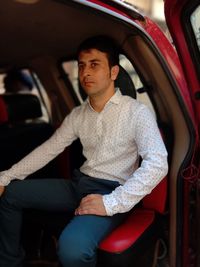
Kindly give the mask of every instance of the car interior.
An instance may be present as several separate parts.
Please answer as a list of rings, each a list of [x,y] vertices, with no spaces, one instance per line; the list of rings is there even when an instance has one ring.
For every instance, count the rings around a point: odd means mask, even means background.
[[[84,101],[85,97],[78,83],[77,74],[77,65],[70,62],[76,62],[76,51],[79,44],[88,37],[102,34],[110,36],[116,41],[120,48],[120,52],[132,68],[122,64],[116,87],[120,87],[121,92],[148,104],[155,115],[169,155],[169,173],[155,189],[147,196],[129,214],[126,220],[107,237],[99,245],[97,266],[122,267],[137,266],[154,266],[159,258],[168,257],[171,263],[175,262],[182,249],[176,242],[182,238],[181,217],[183,206],[181,202],[183,191],[181,180],[181,174],[191,157],[192,139],[194,131],[189,118],[189,113],[185,106],[178,84],[164,58],[152,40],[139,25],[127,18],[123,19],[113,11],[106,13],[103,7],[99,10],[95,4],[81,4],[77,1],[41,0],[31,2],[8,0],[0,4],[1,9],[0,24],[1,35],[0,50],[0,79],[5,76],[7,72],[13,69],[25,70],[32,78],[39,97],[31,94],[8,94],[2,92],[0,98],[0,144],[1,152],[0,171],[7,169],[52,135],[64,118],[75,106],[79,105]],[[58,266],[56,254],[56,243],[59,233],[70,218],[70,214],[53,214],[39,211],[29,210],[24,213],[23,241],[27,254],[27,266],[47,266]],[[80,142],[77,140],[58,157],[42,169],[31,175],[28,179],[63,177],[69,179],[74,168],[78,168],[83,161]],[[48,121],[42,121],[41,98],[48,115]],[[70,63],[67,68],[64,63]]]

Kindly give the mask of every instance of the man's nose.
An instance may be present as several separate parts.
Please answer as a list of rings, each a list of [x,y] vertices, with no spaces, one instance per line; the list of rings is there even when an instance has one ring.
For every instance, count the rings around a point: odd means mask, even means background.
[[[83,74],[84,78],[85,76],[89,76],[91,74],[91,70],[89,66],[85,66],[83,70],[82,76]]]

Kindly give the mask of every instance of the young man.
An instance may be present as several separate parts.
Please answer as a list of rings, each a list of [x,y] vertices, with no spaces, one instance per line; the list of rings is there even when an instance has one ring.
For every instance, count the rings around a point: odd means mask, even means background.
[[[51,138],[7,171],[0,173],[0,182],[2,195],[0,203],[0,267],[18,267],[22,265],[23,251],[20,245],[20,233],[23,209],[32,208],[43,210],[62,211],[74,211],[74,216],[70,223],[66,226],[61,235],[58,244],[58,255],[63,267],[94,267],[96,259],[96,250],[100,241],[115,227],[122,221],[124,214],[134,207],[138,202],[156,186],[167,173],[167,153],[154,118],[146,106],[127,96],[122,96],[119,90],[113,86],[119,71],[119,56],[112,40],[106,37],[101,36],[87,39],[78,49],[78,65],[80,82],[89,98],[80,106],[75,108],[65,119],[62,125]],[[80,170],[76,170],[72,179],[68,180],[56,179],[22,180],[28,175],[46,164],[60,153],[78,137],[83,145],[83,153],[86,159]],[[142,159],[141,165],[138,169],[138,161],[140,155]]]

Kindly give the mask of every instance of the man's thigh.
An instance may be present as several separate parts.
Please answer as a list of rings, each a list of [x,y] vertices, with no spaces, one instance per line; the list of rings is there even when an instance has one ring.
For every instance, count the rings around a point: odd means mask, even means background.
[[[94,256],[96,249],[103,238],[109,233],[124,220],[125,216],[124,214],[118,214],[111,217],[107,216],[85,215],[79,216],[75,216],[65,228],[61,234],[58,245],[58,251],[60,250],[61,253],[65,253],[65,249],[67,254],[71,252],[89,255],[90,253]]]
[[[11,204],[15,205],[19,208],[29,208],[45,210],[54,211],[58,211],[73,210],[77,207],[78,203],[75,191],[70,180],[62,179],[29,179],[31,180],[15,181],[11,182],[11,184],[7,187],[3,196]]]

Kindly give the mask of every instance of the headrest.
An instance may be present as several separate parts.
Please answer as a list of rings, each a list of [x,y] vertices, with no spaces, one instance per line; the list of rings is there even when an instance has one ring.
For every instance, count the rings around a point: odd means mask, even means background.
[[[29,119],[33,119],[41,117],[42,115],[41,105],[39,100],[37,96],[30,94],[7,94],[1,96],[3,97],[3,98],[7,107],[8,114],[8,118],[9,122],[14,122],[23,121]]]
[[[136,99],[136,90],[133,82],[130,76],[124,68],[120,65],[119,67],[120,67],[119,73],[117,79],[115,81],[115,87],[119,87],[122,94],[123,95],[127,95],[131,97]]]

